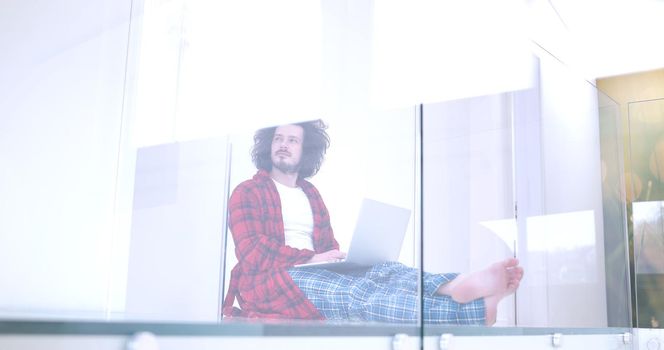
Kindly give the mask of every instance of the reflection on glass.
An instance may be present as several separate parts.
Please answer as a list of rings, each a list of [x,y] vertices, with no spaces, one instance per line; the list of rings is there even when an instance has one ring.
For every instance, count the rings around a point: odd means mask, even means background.
[[[133,191],[133,209],[131,219],[131,232],[128,238],[117,237],[116,249],[122,251],[127,258],[127,264],[116,263],[118,286],[114,286],[110,298],[114,307],[113,311],[114,318],[126,320],[176,321],[185,322],[216,322],[219,318],[219,299],[222,273],[220,267],[224,257],[223,245],[227,191],[227,172],[229,147],[227,138],[222,137],[138,148],[137,152]]]
[[[637,274],[660,274],[664,273],[664,257],[662,253],[664,249],[664,202],[660,201],[650,201],[648,202],[635,202],[632,206],[632,215],[634,222],[634,245],[635,269]]]
[[[664,250],[664,241],[662,237],[662,211],[661,202],[664,198],[664,118],[664,99],[634,102],[628,105],[629,128],[630,132],[629,139],[631,171],[628,175],[631,180],[627,185],[627,192],[633,194],[627,198],[631,203],[632,242],[633,256],[632,260],[635,277],[636,322],[639,327],[650,328],[661,328],[664,323],[664,303],[661,297],[664,286],[664,260],[661,255]]]
[[[596,244],[594,232],[595,232],[595,217],[593,211],[582,211],[578,212],[565,213],[541,216],[532,216],[527,219],[527,247],[528,251],[539,251],[543,252],[549,250],[564,252],[578,248],[594,248]]]
[[[515,242],[518,234],[517,229],[516,220],[512,219],[505,219],[501,220],[490,220],[482,222],[479,222],[479,224],[490,230],[494,234],[504,242],[507,247],[512,247],[513,247]],[[511,249],[514,256],[516,253],[513,248]]]
[[[575,212],[541,216],[535,216],[527,218],[527,250],[533,259],[541,261],[546,261],[546,265],[539,267],[547,273],[545,281],[547,287],[562,287],[595,283],[601,274],[597,260],[598,250],[596,239],[595,214],[591,211]]]
[[[650,201],[648,202],[636,202],[632,204],[634,262],[637,284],[636,288],[637,298],[637,320],[639,327],[650,328],[660,328],[661,321],[664,320],[664,306],[661,296],[664,289],[664,257],[662,253],[664,249],[664,201]]]
[[[664,184],[662,180],[664,172],[664,100],[655,100],[651,101],[629,103],[629,120],[631,163],[631,171],[630,175],[634,201],[647,201],[653,199],[658,200],[664,198]]]

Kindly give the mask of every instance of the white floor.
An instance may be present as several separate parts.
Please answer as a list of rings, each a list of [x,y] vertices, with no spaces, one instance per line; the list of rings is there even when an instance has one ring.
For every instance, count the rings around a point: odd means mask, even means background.
[[[531,350],[556,348],[570,350],[606,349],[611,350],[623,349],[654,350],[661,349],[664,338],[661,330],[642,330],[635,330],[635,335],[611,334],[579,335],[563,335],[557,338],[552,335],[510,336],[455,336],[449,337],[427,336],[421,345],[418,337],[285,337],[195,336],[169,336],[155,337],[156,341],[146,341],[143,346],[127,347],[131,339],[123,336],[104,336],[10,335],[0,336],[0,350],[34,350],[38,349],[61,350],[95,349],[102,350],[153,350],[240,349],[244,350],[261,349],[279,350],[284,349],[294,350],[299,349],[333,350],[346,349],[417,350],[423,345],[423,349],[438,350],[491,349]]]

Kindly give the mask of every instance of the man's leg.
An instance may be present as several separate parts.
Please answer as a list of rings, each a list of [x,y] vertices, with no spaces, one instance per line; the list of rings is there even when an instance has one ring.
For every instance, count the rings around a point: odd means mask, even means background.
[[[359,312],[352,308],[348,312],[352,314],[357,313],[362,315],[365,320],[386,322],[415,323],[422,318],[425,324],[476,325],[485,325],[490,312],[485,307],[485,299],[474,300],[466,304],[457,303],[450,296],[438,295],[437,291],[440,286],[454,279],[459,274],[440,274],[422,273],[422,288],[420,289],[419,269],[408,267],[400,263],[390,262],[374,266],[355,281],[355,291],[351,293],[351,298]],[[420,316],[420,305],[422,305],[422,316]]]
[[[292,279],[300,289],[321,313],[327,320],[350,320],[348,312],[348,308],[351,303],[350,292],[352,286],[355,282],[355,277],[335,273],[327,270],[315,268],[291,268],[288,271]]]
[[[419,270],[397,263],[378,264],[366,271],[358,272],[351,275],[344,275],[321,269],[301,268],[293,268],[288,270],[297,285],[328,320],[360,320],[384,322],[413,323],[419,321],[419,311],[422,296],[418,294]],[[489,304],[490,300],[478,299],[465,304],[456,303],[451,296],[437,294],[440,287],[455,279],[458,274],[438,274],[422,273],[424,302],[423,317],[425,323],[440,324],[481,325],[494,323],[497,300]]]
[[[388,263],[378,265],[368,270],[357,272],[351,275],[344,275],[321,269],[305,268],[293,268],[288,271],[294,281],[307,297],[328,320],[370,321],[398,323],[416,323],[419,319],[419,310],[421,303],[421,296],[417,293],[418,277],[417,270],[397,263]],[[450,297],[445,297],[445,301],[429,299],[431,307],[431,322],[457,324],[459,304],[452,301]],[[437,287],[433,281],[431,295]],[[442,278],[436,274],[436,279]],[[435,299],[443,299],[439,296]]]
[[[395,286],[415,292],[419,292],[420,276],[420,269],[409,267],[397,262],[385,262],[387,263],[377,264],[367,271],[355,276],[369,278],[377,282]],[[434,295],[442,285],[455,279],[460,274],[454,273],[434,274],[426,272],[422,272],[422,290],[425,295]]]
[[[485,304],[485,300],[480,298],[464,304],[457,303],[449,296],[441,295],[437,293],[440,287],[458,277],[457,273],[434,274],[422,271],[422,296],[417,295],[420,282],[420,270],[394,262],[389,262],[377,265],[366,272],[365,276],[376,283],[388,285],[400,290],[403,297],[399,298],[392,298],[391,302],[411,305],[413,323],[417,315],[420,303],[420,298],[424,297],[422,314],[424,322],[430,324],[473,325],[486,325],[488,318],[492,315],[491,305]],[[406,302],[412,297],[405,297],[411,293],[413,300]],[[495,318],[495,305],[493,305],[493,318]]]
[[[462,325],[486,325],[486,311],[484,299],[478,299],[469,303],[464,304],[460,304],[451,299],[451,297],[437,295],[435,296],[424,296],[424,302],[422,311],[424,324]]]

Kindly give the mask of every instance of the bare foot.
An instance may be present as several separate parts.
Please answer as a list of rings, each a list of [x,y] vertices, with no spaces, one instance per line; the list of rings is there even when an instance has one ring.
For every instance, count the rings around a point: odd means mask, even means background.
[[[494,296],[484,297],[485,307],[485,325],[490,326],[496,322],[497,318],[497,306],[501,298]]]
[[[519,285],[520,281],[523,276],[523,268],[518,265],[518,260],[514,258],[510,258],[497,262],[482,270],[468,274],[462,274],[453,280],[441,286],[437,291],[438,294],[451,296],[454,301],[461,303],[467,303],[478,298],[499,297],[498,301],[506,296],[515,292]]]
[[[496,322],[497,316],[497,306],[500,301],[505,297],[515,292],[519,285],[520,281],[510,283],[505,295],[495,295],[484,297],[485,305],[485,323],[488,327],[492,325]]]
[[[437,291],[438,294],[451,296],[454,301],[461,303],[466,303],[479,298],[484,298],[485,308],[486,325],[492,325],[496,322],[497,312],[497,305],[503,298],[515,292],[518,288],[524,272],[523,268],[518,265],[518,260],[514,258],[510,258],[493,264],[483,270],[468,274],[463,274],[451,281],[441,286]]]

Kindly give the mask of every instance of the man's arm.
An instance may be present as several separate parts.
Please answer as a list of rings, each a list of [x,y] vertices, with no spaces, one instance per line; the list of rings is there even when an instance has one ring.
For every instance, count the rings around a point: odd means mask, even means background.
[[[292,248],[281,243],[277,237],[273,236],[274,232],[264,232],[272,225],[276,225],[276,213],[265,213],[261,208],[261,202],[256,193],[249,188],[238,187],[231,196],[229,203],[229,223],[235,244],[235,249],[238,260],[258,270],[264,270],[281,267],[288,267],[309,261],[315,254],[312,250]]]
[[[334,236],[333,230],[331,226],[331,221],[329,212],[319,192],[310,182],[302,181],[300,184],[303,189],[309,198],[312,206],[312,210],[314,217],[314,223],[316,227],[313,238],[316,252],[320,254],[339,249],[339,245]],[[328,260],[339,258],[340,257],[330,257]]]

